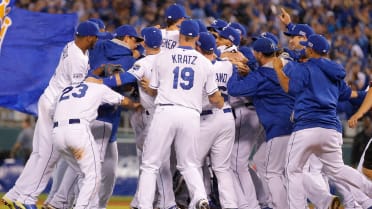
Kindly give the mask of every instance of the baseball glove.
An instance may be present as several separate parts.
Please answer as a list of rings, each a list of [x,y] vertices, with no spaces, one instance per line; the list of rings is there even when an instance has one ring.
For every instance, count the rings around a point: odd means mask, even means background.
[[[104,77],[107,77],[112,75],[117,72],[124,72],[124,70],[120,64],[105,64],[103,67],[103,73],[102,73]]]

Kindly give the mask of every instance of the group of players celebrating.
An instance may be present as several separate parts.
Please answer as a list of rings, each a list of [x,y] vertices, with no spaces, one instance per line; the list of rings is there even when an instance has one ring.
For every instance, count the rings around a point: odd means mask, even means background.
[[[206,209],[213,208],[236,209],[297,209],[308,208],[308,199],[317,209],[339,208],[342,202],[344,208],[372,209],[372,169],[371,148],[367,147],[358,171],[344,164],[342,157],[342,126],[337,116],[337,108],[341,102],[361,107],[350,119],[349,126],[355,127],[357,122],[372,105],[372,91],[353,91],[344,81],[346,73],[343,67],[327,57],[331,45],[324,36],[315,33],[309,25],[292,23],[290,16],[284,9],[278,17],[287,29],[284,33],[288,38],[290,48],[281,48],[278,36],[267,31],[252,38],[253,42],[249,47],[243,44],[247,34],[243,25],[218,19],[206,27],[202,21],[189,19],[182,5],[172,3],[165,12],[166,27],[146,27],[138,34],[132,26],[124,25],[117,28],[114,34],[106,32],[103,22],[97,18],[80,23],[76,30],[75,39],[66,45],[61,55],[58,67],[38,103],[38,118],[35,129],[33,152],[15,186],[2,197],[1,201],[11,209],[17,208],[26,209],[36,208],[37,198],[44,189],[54,170],[52,190],[42,207],[46,209],[79,208],[105,208],[112,194],[115,183],[118,154],[116,136],[122,109],[130,109],[132,126],[134,130],[140,166],[138,187],[131,204],[131,208],[148,209],[158,208],[163,209],[187,208]],[[334,186],[342,198],[330,193],[330,185]]]

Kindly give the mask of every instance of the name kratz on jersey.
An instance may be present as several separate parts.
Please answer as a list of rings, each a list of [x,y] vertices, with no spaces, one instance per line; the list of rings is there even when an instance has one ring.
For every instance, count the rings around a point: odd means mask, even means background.
[[[173,40],[169,39],[163,39],[162,42],[162,47],[169,48],[167,49],[171,49],[175,48],[175,47],[177,44],[177,42]]]
[[[195,61],[197,60],[197,56],[188,55],[174,54],[173,53],[172,58],[173,63],[175,63],[190,64],[194,65],[196,64]]]

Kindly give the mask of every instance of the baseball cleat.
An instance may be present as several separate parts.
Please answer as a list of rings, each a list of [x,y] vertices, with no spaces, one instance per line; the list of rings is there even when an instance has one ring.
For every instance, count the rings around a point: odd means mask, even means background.
[[[2,204],[6,206],[10,209],[15,209],[15,205],[14,201],[13,201],[5,196],[3,196],[0,201]]]
[[[24,204],[18,201],[16,201],[15,204],[15,209],[37,209],[37,206],[34,204]]]
[[[333,198],[328,208],[329,209],[340,209],[341,207],[341,202],[339,198],[340,197],[334,196],[333,197]]]
[[[208,200],[206,199],[202,199],[198,201],[196,205],[196,209],[210,209]]]

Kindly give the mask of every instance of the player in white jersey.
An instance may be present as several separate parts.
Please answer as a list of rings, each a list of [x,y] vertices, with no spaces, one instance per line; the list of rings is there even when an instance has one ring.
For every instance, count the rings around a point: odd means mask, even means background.
[[[185,18],[189,18],[187,15],[183,6],[178,4],[172,4],[166,9],[165,14],[167,27],[161,30],[163,41],[161,46],[161,50],[164,51],[170,50],[175,48],[178,47],[179,43],[179,27],[182,22]]]
[[[143,144],[148,134],[148,130],[155,110],[154,100],[156,95],[149,95],[152,93],[148,91],[148,83],[151,77],[151,73],[155,60],[160,52],[160,48],[162,41],[162,35],[160,30],[154,27],[143,28],[141,33],[144,38],[144,44],[146,56],[136,62],[132,68],[128,72],[137,78],[139,87],[139,91],[140,101],[144,110],[140,112],[141,130],[140,135],[136,137],[137,150],[140,164],[142,162],[141,155],[142,157]],[[157,178],[157,202],[154,207],[167,209],[176,205],[172,184],[172,174],[170,168],[169,155],[160,168],[158,177]],[[137,192],[131,203],[131,208],[138,208],[138,196]]]
[[[80,190],[74,208],[98,208],[98,198],[97,198],[101,177],[101,165],[99,153],[97,145],[91,132],[90,123],[95,120],[98,114],[97,110],[100,105],[105,103],[113,105],[115,104],[133,108],[140,105],[134,104],[131,100],[123,96],[104,85],[86,82],[75,85],[66,87],[60,96],[56,105],[53,122],[52,140],[58,153],[55,155],[59,155],[66,160],[69,165],[76,171],[82,173],[82,179],[80,183]]]
[[[216,41],[212,34],[207,32],[201,32],[197,44],[197,50],[212,62],[213,66],[213,72],[215,75],[215,79],[222,96],[224,97],[224,105],[222,109],[217,108],[210,104],[207,95],[203,96],[203,104],[200,121],[200,136],[196,148],[198,157],[200,161],[200,167],[204,164],[207,155],[210,155],[212,168],[217,178],[220,203],[223,208],[238,208],[238,201],[235,192],[230,164],[230,158],[235,136],[235,123],[230,104],[229,105],[227,90],[227,81],[232,76],[233,66],[229,61],[220,61],[215,59],[214,51],[216,47]]]
[[[51,132],[53,127],[52,112],[58,96],[64,87],[72,84],[81,82],[85,77],[89,69],[87,50],[93,47],[97,40],[97,36],[101,36],[97,25],[91,22],[82,22],[77,28],[75,40],[66,45],[61,55],[60,60],[55,72],[48,85],[38,102],[38,119],[35,128],[33,143],[33,151],[21,175],[16,182],[15,186],[7,193],[2,198],[2,202],[12,208],[15,200],[19,208],[36,208],[35,204],[38,196],[45,188],[47,184],[54,166],[50,163],[55,153],[51,140]]]
[[[156,107],[153,119],[149,128],[149,133],[144,145],[138,191],[139,205],[139,209],[153,209],[152,203],[154,199],[156,176],[164,158],[169,155],[171,145],[174,140],[174,142],[177,158],[177,166],[184,178],[190,193],[191,199],[190,208],[209,208],[209,206],[201,175],[198,171],[198,162],[196,156],[195,149],[196,143],[199,137],[200,123],[200,116],[202,105],[202,99],[203,91],[206,91],[212,105],[222,108],[223,104],[223,100],[216,84],[210,61],[194,50],[195,44],[199,34],[199,28],[197,23],[192,20],[186,20],[182,22],[180,30],[180,43],[178,48],[158,55],[151,77],[150,87],[157,90],[157,96],[155,100]]]

